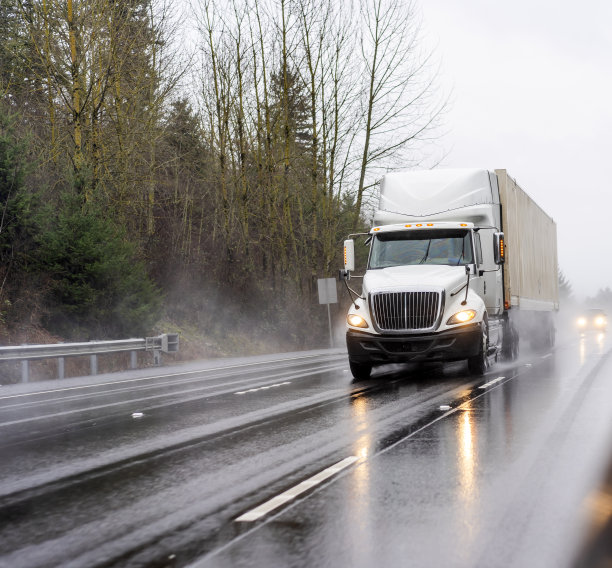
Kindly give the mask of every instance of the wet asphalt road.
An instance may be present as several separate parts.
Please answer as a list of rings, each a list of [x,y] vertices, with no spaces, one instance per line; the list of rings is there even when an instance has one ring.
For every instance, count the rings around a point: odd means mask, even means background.
[[[597,559],[583,551],[602,535],[612,516],[612,496],[605,489],[604,478],[612,452],[612,344],[608,336],[590,335],[559,340],[553,353],[524,353],[515,364],[496,364],[484,378],[469,377],[464,364],[424,367],[384,367],[368,382],[352,382],[342,349],[199,363],[97,377],[0,387],[0,566],[518,566],[577,566],[584,557],[593,566],[611,559],[607,547]]]

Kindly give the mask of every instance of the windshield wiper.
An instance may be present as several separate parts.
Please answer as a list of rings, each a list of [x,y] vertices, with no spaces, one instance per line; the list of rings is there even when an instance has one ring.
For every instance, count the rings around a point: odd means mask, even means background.
[[[465,251],[465,237],[462,242],[462,252],[456,264],[456,266],[460,265],[462,259],[463,259]]]
[[[431,244],[432,240],[431,238],[428,243],[427,249],[424,256],[420,261],[419,264],[423,264],[425,261],[427,259]]]

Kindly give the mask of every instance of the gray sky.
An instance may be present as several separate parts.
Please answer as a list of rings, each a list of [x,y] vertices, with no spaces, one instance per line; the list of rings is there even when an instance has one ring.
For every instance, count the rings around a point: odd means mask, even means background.
[[[560,265],[579,298],[594,294],[602,287],[612,287],[612,234],[612,177],[607,165],[611,163],[612,110],[612,0],[589,0],[579,3],[562,0],[515,0],[503,3],[486,0],[419,0],[423,18],[423,33],[426,43],[432,46],[441,62],[440,82],[451,92],[452,102],[444,123],[448,131],[440,142],[448,154],[441,167],[466,167],[505,168],[542,208],[557,221]]]

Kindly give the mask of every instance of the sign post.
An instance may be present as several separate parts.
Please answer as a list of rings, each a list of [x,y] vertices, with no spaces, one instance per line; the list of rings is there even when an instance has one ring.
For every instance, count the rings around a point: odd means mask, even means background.
[[[338,302],[337,297],[336,280],[333,278],[323,278],[317,280],[318,288],[319,304],[327,304],[330,348],[333,348],[333,338],[331,321],[330,304]]]

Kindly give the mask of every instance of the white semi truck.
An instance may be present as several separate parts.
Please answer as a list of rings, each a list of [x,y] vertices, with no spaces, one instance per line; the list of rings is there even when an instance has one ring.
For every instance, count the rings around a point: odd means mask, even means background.
[[[374,366],[387,363],[467,360],[470,372],[477,375],[485,373],[491,361],[500,356],[511,360],[517,357],[519,338],[539,347],[553,347],[555,338],[554,313],[558,308],[558,282],[556,224],[517,184],[504,170],[442,169],[391,173],[381,179],[379,208],[374,217],[373,227],[368,233],[350,236],[344,243],[344,268],[339,277],[346,282],[355,277],[355,237],[361,237],[369,248],[367,266],[359,294],[350,288],[352,303],[347,316],[347,346],[351,372],[356,379],[368,378]]]

